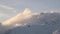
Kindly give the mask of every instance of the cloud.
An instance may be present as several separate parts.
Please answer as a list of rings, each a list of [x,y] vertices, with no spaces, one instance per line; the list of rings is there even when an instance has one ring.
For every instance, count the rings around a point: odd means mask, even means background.
[[[1,7],[5,9],[11,10],[15,8],[13,8],[5,5],[0,4],[0,8]]]
[[[31,10],[27,8],[26,8],[23,13],[24,15],[28,15],[31,14]]]
[[[25,12],[20,13],[13,17],[9,19],[2,22],[3,27],[4,26],[9,26],[7,27],[12,28],[20,26],[25,26],[27,24],[31,24],[32,22],[35,23],[36,18],[35,17],[37,16],[33,17],[31,16],[38,15],[37,13],[32,13],[30,9],[27,8],[23,11]],[[33,20],[34,20],[34,21],[33,22]]]
[[[15,26],[13,25],[18,24],[21,20],[22,23],[22,20],[30,18],[32,14],[29,9],[25,9],[24,12],[20,13],[13,17],[3,22],[2,25],[10,25],[8,26],[12,25]],[[18,23],[17,23],[17,22],[18,22]]]
[[[8,30],[8,29],[14,28],[19,26],[25,26],[26,24],[30,23],[30,19],[32,17],[32,12],[30,12],[30,9],[25,9],[24,12],[20,13],[15,16],[2,22],[0,27],[2,27],[3,29],[0,28],[2,31]],[[2,17],[7,18],[9,15],[3,14],[3,13],[2,14],[0,13],[0,16],[2,16]],[[8,16],[6,17],[6,16]],[[28,19],[29,19],[29,20]],[[27,21],[28,20],[28,21]]]
[[[0,10],[1,8],[0,12],[5,14],[8,15],[13,16],[17,14],[18,13],[18,9],[17,11],[16,9],[9,6],[0,4]]]

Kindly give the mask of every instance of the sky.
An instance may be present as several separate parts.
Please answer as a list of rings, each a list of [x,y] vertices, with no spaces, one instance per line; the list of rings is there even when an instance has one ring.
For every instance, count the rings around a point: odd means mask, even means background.
[[[24,11],[25,8],[29,8],[32,12],[38,12],[51,11],[60,11],[60,0],[0,0],[0,22],[5,20],[16,15],[17,14],[23,11]]]

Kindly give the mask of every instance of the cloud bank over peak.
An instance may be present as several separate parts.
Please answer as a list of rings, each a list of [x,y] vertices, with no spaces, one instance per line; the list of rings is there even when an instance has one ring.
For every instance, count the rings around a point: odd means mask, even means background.
[[[12,27],[17,26],[21,26],[22,24],[22,26],[27,24],[29,22],[26,21],[28,20],[32,17],[33,14],[30,9],[27,8],[23,11],[25,12],[20,13],[13,17],[3,22],[2,25],[9,26],[14,26]],[[26,23],[24,22],[28,22],[27,23]]]
[[[30,9],[28,8],[26,8],[23,13],[24,15],[28,15],[32,13]]]

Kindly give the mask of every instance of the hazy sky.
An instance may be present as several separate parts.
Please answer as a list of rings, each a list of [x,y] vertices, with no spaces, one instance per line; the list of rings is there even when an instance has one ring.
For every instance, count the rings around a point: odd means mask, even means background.
[[[26,8],[32,9],[30,10],[33,12],[37,12],[44,11],[48,10],[46,11],[60,11],[60,0],[0,0],[0,21],[1,21],[12,16],[17,14],[17,13],[21,12]]]

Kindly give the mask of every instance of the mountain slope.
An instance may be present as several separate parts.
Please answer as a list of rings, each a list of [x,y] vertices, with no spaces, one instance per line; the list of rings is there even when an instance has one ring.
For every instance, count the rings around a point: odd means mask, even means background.
[[[54,32],[56,33],[54,34],[59,34],[60,34],[59,32],[60,30],[60,13],[45,13],[41,15],[41,18],[40,15],[35,15],[31,17],[33,18],[32,22],[33,20],[32,24],[28,24],[25,26],[13,28],[11,32],[8,34],[53,34],[55,33]],[[55,32],[56,30],[58,31],[56,32]],[[36,21],[35,19],[36,17]],[[34,17],[35,17],[35,18],[34,19]],[[38,17],[39,17],[39,18],[38,19]],[[28,22],[27,21],[27,23],[28,23]]]
[[[55,12],[51,13],[39,13],[41,14],[36,13],[32,13],[30,9],[25,9],[24,12],[20,13],[13,17],[5,21],[0,24],[0,30],[1,32],[0,33],[3,34],[60,34],[59,32],[60,30],[60,13],[53,13]]]

